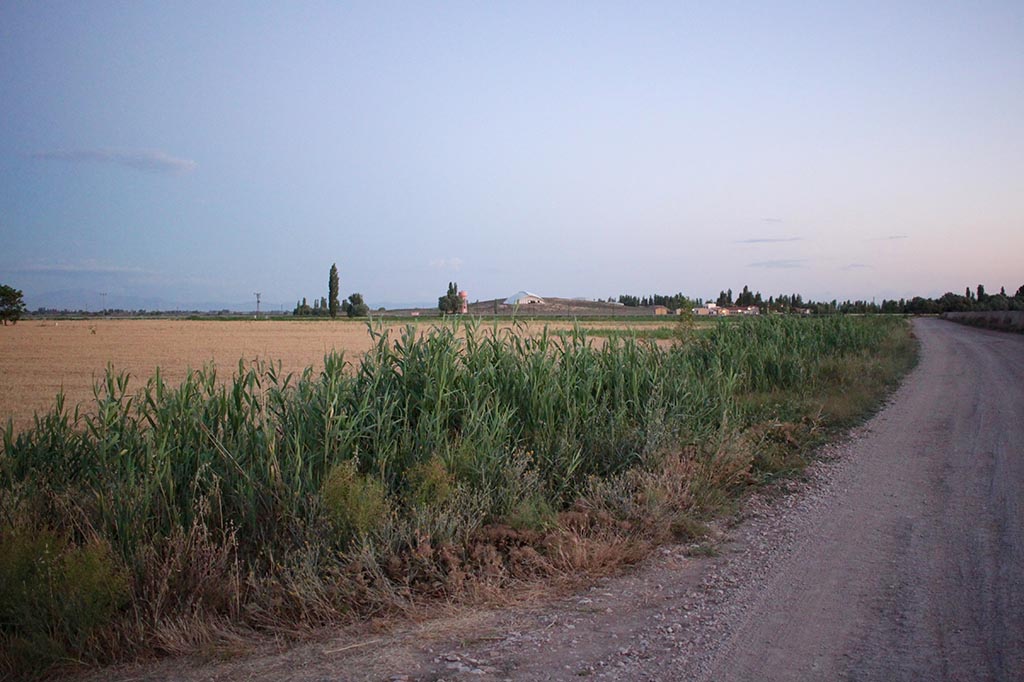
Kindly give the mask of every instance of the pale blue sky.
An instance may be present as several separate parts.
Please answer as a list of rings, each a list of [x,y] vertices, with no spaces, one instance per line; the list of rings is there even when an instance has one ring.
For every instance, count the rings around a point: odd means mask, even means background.
[[[272,306],[325,294],[328,268],[338,262],[342,292],[361,291],[371,305],[436,300],[451,278],[481,300],[525,289],[557,297],[677,292],[706,297],[746,284],[767,294],[797,292],[819,299],[934,295],[978,284],[1015,290],[1024,279],[1024,2],[814,3],[496,3],[6,2],[0,4],[0,279],[24,290],[30,308],[62,291],[162,299],[171,305],[249,301],[258,289]]]

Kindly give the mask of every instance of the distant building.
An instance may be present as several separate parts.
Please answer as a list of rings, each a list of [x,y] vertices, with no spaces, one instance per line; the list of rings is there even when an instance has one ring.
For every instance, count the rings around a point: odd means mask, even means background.
[[[460,300],[460,313],[464,314],[468,313],[468,293],[464,290],[458,292]]]
[[[757,305],[745,306],[719,306],[713,303],[709,303],[705,306],[692,309],[693,314],[700,316],[725,316],[748,315],[760,315],[760,309]]]
[[[505,305],[518,305],[539,304],[543,304],[546,302],[539,296],[527,291],[520,291],[515,294],[507,298],[504,302]]]
[[[709,303],[704,306],[692,308],[692,314],[700,316],[713,316],[718,315],[718,306],[714,303]]]
[[[721,315],[728,315],[732,316],[739,315],[760,315],[760,308],[755,305],[751,306],[730,306],[719,308]]]
[[[658,305],[654,305],[653,308],[653,314],[656,316],[663,316],[669,314],[669,310],[666,306]]]

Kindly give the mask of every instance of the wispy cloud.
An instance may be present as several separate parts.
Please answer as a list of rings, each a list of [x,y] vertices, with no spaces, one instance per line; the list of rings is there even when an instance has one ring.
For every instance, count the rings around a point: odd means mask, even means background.
[[[463,264],[463,259],[456,257],[431,260],[429,264],[431,268],[442,270],[452,270],[456,271],[460,270]]]
[[[862,263],[851,263],[840,268],[845,271],[849,271],[865,269],[870,269],[872,266]]]
[[[803,239],[800,237],[756,237],[758,238],[753,238],[738,240],[734,243],[745,244],[776,243],[797,242]]]
[[[96,163],[113,165],[155,173],[187,173],[195,170],[199,166],[195,161],[173,157],[161,151],[154,150],[77,149],[79,150],[51,150],[35,152],[31,156],[36,159],[77,163]]]
[[[774,260],[761,261],[748,264],[748,267],[752,267],[774,269],[790,269],[803,267],[804,259],[778,259]]]
[[[907,239],[910,237],[905,234],[896,234],[880,237],[874,238],[873,241],[891,241]]]
[[[764,217],[760,219],[764,222],[771,223],[781,223],[784,221],[783,220],[779,218]]]

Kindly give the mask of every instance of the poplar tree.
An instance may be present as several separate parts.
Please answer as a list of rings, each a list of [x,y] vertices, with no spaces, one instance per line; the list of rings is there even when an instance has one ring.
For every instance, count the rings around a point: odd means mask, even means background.
[[[339,308],[339,286],[338,271],[335,263],[331,265],[329,277],[329,313],[332,318],[336,318]]]

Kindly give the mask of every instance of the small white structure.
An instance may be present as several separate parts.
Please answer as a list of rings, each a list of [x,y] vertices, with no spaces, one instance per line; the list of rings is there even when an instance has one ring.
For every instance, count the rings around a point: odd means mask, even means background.
[[[692,314],[700,316],[715,316],[719,314],[718,306],[714,303],[709,303],[704,306],[692,308]]]
[[[539,296],[527,291],[520,291],[515,294],[507,298],[503,303],[506,305],[544,304],[544,300]]]

